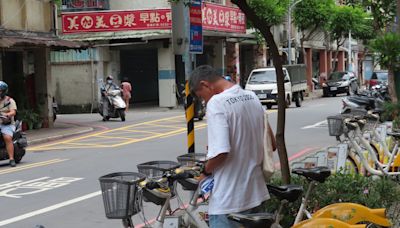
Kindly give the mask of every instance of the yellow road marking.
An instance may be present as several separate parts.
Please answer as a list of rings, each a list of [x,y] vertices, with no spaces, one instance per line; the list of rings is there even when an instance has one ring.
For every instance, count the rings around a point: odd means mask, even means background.
[[[47,144],[40,146],[34,147],[30,150],[37,150],[41,148],[44,148],[49,147],[55,145],[59,145],[59,144],[71,142],[96,136],[112,132],[120,131],[126,129],[128,129],[132,127],[146,125],[144,124],[169,120],[172,119],[180,118],[182,116],[173,116],[175,117],[171,117],[160,119],[154,120],[140,123],[126,126],[125,127],[117,128],[109,130],[103,131],[96,133],[87,135],[80,137],[62,141],[54,143]]]
[[[10,168],[3,170],[0,171],[0,175],[4,174],[11,173],[24,170],[48,165],[58,163],[69,160],[70,159],[52,159],[54,160],[50,160],[36,163],[25,165],[20,165],[16,167],[12,168]]]
[[[67,143],[63,143],[67,145],[80,146],[96,147],[108,147],[108,145],[96,144],[86,143],[82,142],[84,143],[78,143],[71,142]]]
[[[155,126],[167,128],[172,128],[177,129],[182,127],[177,126],[167,125],[165,125],[151,124],[148,124],[146,125]],[[184,124],[185,123],[181,124],[184,125]]]
[[[180,132],[175,133],[160,137],[161,138],[165,138],[173,136],[178,135],[184,132],[184,131]],[[208,124],[203,124],[195,127],[195,131],[200,129],[204,129],[207,125]],[[187,130],[186,128],[183,129]]]
[[[102,136],[98,135],[100,136],[96,136],[94,137],[99,138],[114,139],[119,139],[128,140],[135,139],[133,138],[124,137],[110,136]]]
[[[164,133],[162,133],[149,131],[137,130],[123,130],[129,132],[130,132],[145,133],[155,135],[159,135]]]

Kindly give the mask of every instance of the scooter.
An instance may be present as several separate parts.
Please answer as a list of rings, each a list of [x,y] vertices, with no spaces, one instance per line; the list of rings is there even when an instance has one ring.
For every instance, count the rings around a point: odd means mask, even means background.
[[[103,104],[104,103],[100,102],[99,107],[99,113],[105,120],[109,120],[111,118],[121,118],[121,121],[125,121],[125,111],[126,105],[124,101],[121,96],[121,90],[112,90],[111,92],[110,90],[106,96],[109,102],[108,109],[108,116],[103,116]]]
[[[375,88],[371,91],[364,91],[362,92],[358,95],[349,96],[342,99],[342,104],[343,104],[341,113],[348,113],[352,110],[356,109],[373,110],[380,112],[383,108],[384,102],[388,100],[387,92],[387,88],[385,87],[379,87]]]
[[[25,135],[26,134],[22,132],[21,124],[22,126],[22,121],[17,120],[15,124],[16,128],[16,129],[13,136],[14,154],[14,159],[16,163],[19,163],[25,154],[26,150],[26,148],[28,145],[27,140]],[[0,137],[0,160],[8,160],[9,158],[6,148],[6,146],[3,137]],[[4,118],[0,116],[0,120],[4,119]]]

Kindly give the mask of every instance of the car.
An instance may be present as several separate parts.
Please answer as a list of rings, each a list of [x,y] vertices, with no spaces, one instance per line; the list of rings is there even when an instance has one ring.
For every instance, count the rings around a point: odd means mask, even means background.
[[[373,72],[370,80],[369,81],[369,88],[371,88],[376,85],[387,85],[388,77],[388,71],[386,70],[382,70],[378,71],[375,71]]]
[[[343,71],[345,72],[332,72],[329,76],[327,80],[327,81],[322,84],[323,92],[323,96],[331,96],[329,95],[335,96],[338,94],[347,93],[345,94],[350,95],[352,93],[357,93],[358,91],[358,87],[357,78],[353,72]]]

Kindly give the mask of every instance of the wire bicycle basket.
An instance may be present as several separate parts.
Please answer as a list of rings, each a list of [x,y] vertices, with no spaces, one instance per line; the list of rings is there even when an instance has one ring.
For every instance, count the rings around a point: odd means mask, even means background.
[[[145,180],[146,176],[140,173],[128,172],[120,172],[118,173],[113,173],[103,176],[99,178],[103,200],[105,211],[106,217],[110,219],[127,219],[134,215],[138,213],[142,210],[142,193],[138,185],[140,182]]]
[[[344,117],[340,115],[335,115],[337,116],[331,116],[327,117],[328,126],[329,130],[329,135],[332,136],[336,136],[336,137],[340,136],[344,133],[343,124],[343,119]]]
[[[205,163],[206,159],[206,154],[204,153],[186,153],[188,154],[181,155],[177,157],[178,162],[182,165],[181,166],[191,167],[195,166],[199,163]]]
[[[171,172],[180,167],[181,166],[179,163],[172,161],[149,161],[151,162],[147,162],[140,164],[137,165],[138,172],[144,174],[150,180],[157,181],[162,178],[164,177],[164,176],[167,172]],[[167,183],[169,188],[170,188],[172,197],[176,196],[176,183]]]

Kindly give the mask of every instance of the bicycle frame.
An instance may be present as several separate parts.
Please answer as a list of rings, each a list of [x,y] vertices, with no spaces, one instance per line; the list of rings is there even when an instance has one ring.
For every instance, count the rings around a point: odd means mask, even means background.
[[[389,170],[395,157],[396,157],[397,153],[392,153],[387,164],[382,164],[379,160],[374,152],[374,151],[369,143],[370,142],[363,137],[362,136],[361,131],[358,125],[354,131],[356,136],[357,136],[361,143],[367,150],[372,159],[377,166],[379,170],[377,170],[369,165],[367,160],[363,154],[363,150],[361,147],[353,137],[350,137],[348,133],[344,133],[345,137],[349,140],[351,148],[353,148],[359,157],[362,164],[367,171],[374,175],[385,176],[400,175],[400,172],[389,172]],[[398,146],[396,143],[395,150],[396,148],[397,150]]]
[[[198,198],[199,199],[201,191],[201,187],[199,183],[199,186],[196,191],[192,192],[192,197],[189,204],[188,208],[184,211],[186,212],[183,218],[185,226],[186,225],[192,224],[199,228],[206,228],[210,227],[208,225],[201,216],[200,214],[194,212],[199,208]]]
[[[307,204],[312,191],[317,184],[317,182],[315,181],[311,181],[305,195],[302,199],[302,203],[301,204],[298,212],[295,219],[294,224],[295,225],[302,221],[304,214],[305,214],[308,219],[312,218],[312,217],[311,213],[306,210]]]

